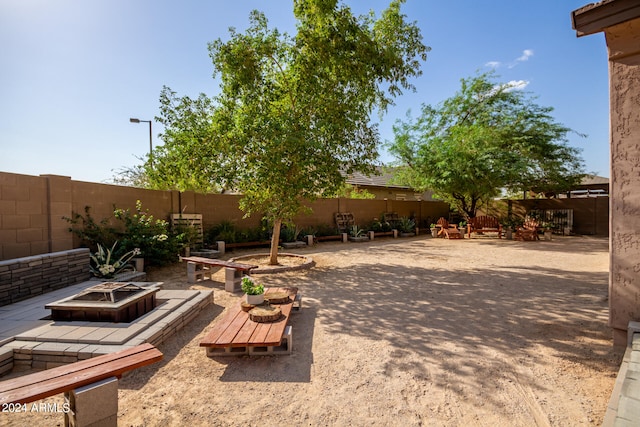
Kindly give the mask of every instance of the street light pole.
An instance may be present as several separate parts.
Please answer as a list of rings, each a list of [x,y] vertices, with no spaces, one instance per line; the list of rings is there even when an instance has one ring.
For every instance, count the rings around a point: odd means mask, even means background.
[[[143,122],[145,123],[149,123],[149,157],[151,166],[153,166],[153,159],[152,152],[153,148],[152,143],[152,121],[150,120],[141,120],[137,118],[130,118],[130,122],[133,123],[139,123]]]

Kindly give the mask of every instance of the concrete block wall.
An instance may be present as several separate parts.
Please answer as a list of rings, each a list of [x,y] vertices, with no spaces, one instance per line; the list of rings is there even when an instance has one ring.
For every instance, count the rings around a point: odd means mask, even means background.
[[[90,254],[89,249],[83,248],[19,258],[10,260],[0,261],[0,306],[13,303],[90,279]]]
[[[7,260],[34,255],[62,251],[80,247],[81,241],[69,231],[70,224],[63,217],[72,217],[74,213],[85,214],[85,208],[89,206],[91,216],[98,222],[106,218],[111,226],[122,225],[113,218],[113,207],[135,210],[136,200],[142,201],[142,208],[158,219],[168,220],[172,213],[202,214],[204,231],[223,221],[231,221],[240,229],[254,228],[260,224],[263,215],[256,214],[246,219],[239,207],[240,196],[225,194],[199,194],[192,192],[160,191],[104,184],[74,181],[69,177],[51,175],[31,176],[0,172],[0,260]],[[299,228],[334,225],[334,213],[339,212],[353,212],[358,226],[366,226],[385,212],[395,212],[400,216],[415,217],[418,227],[427,227],[441,216],[448,217],[449,208],[446,203],[439,201],[406,201],[387,199],[364,200],[341,198],[320,199],[308,204],[313,214],[302,213],[293,220]],[[579,200],[569,199],[522,201],[522,210],[526,206],[542,208],[551,203],[555,209],[569,208],[574,209],[574,224],[576,233],[605,235],[608,231],[608,197],[596,200]],[[518,205],[514,200],[514,213],[518,210]]]
[[[46,181],[39,177],[13,174],[0,174],[0,243],[0,259],[11,257],[27,256],[33,253],[42,253],[48,251],[47,216],[46,205],[47,191]]]

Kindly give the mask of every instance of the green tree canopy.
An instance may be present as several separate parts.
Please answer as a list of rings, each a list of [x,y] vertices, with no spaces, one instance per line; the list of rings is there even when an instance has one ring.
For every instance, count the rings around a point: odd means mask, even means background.
[[[579,182],[583,175],[583,163],[578,149],[567,145],[567,134],[572,130],[556,122],[551,115],[553,108],[538,106],[528,93],[507,84],[496,83],[494,73],[487,73],[463,80],[460,91],[436,107],[423,104],[421,114],[416,120],[408,114],[406,121],[397,121],[394,127],[395,139],[389,146],[390,153],[395,156],[399,167],[396,179],[417,189],[434,191],[435,195],[451,204],[468,217],[474,217],[479,206],[500,194],[502,190],[513,191],[558,192],[568,189]]]
[[[269,27],[265,16],[256,10],[250,14],[250,27],[242,34],[230,28],[230,38],[226,42],[220,39],[208,44],[216,75],[221,76],[220,94],[212,99],[202,94],[198,99],[179,98],[167,87],[162,92],[160,121],[165,125],[164,146],[153,153],[153,165],[146,163],[151,182],[160,187],[205,190],[220,188],[235,188],[243,194],[241,207],[247,215],[262,214],[274,223],[271,263],[277,262],[277,240],[281,223],[289,221],[304,208],[304,202],[326,194],[334,194],[342,188],[345,179],[343,173],[373,173],[378,157],[379,133],[371,118],[373,111],[383,112],[403,90],[412,89],[410,78],[420,75],[420,61],[425,60],[427,50],[416,24],[407,22],[399,8],[404,1],[393,1],[377,20],[372,13],[356,18],[348,8],[334,0],[294,0],[294,13],[298,22],[296,35],[292,37]]]

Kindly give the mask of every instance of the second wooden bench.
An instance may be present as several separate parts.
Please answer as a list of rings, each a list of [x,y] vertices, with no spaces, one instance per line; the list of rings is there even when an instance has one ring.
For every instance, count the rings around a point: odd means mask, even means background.
[[[239,291],[242,278],[246,275],[250,275],[251,270],[259,266],[222,260],[199,257],[182,257],[181,260],[187,262],[187,274],[189,283],[195,283],[199,280],[204,280],[208,275],[211,279],[211,267],[221,267],[225,268],[225,290],[229,292],[235,292]]]
[[[497,232],[498,239],[501,239],[502,231],[502,226],[497,218],[490,216],[477,216],[468,220],[467,230],[468,234],[468,238],[471,238],[471,233]]]
[[[295,304],[302,305],[296,288],[267,288],[264,293],[267,300],[270,293],[281,293],[285,292],[289,294],[289,302],[278,304],[282,314],[281,319],[273,322],[259,323],[251,320],[248,313],[242,310],[241,303],[231,307],[223,318],[214,325],[201,341],[199,345],[206,348],[208,356],[261,355],[291,354],[292,346],[292,327],[287,325],[290,314]]]
[[[146,343],[135,347],[31,374],[0,382],[0,403],[3,408],[19,408],[28,411],[36,404],[28,405],[32,402],[64,392],[66,401],[57,411],[65,413],[65,425],[92,425],[97,422],[103,425],[116,425],[118,406],[118,378],[128,371],[160,361],[164,355],[151,344]]]

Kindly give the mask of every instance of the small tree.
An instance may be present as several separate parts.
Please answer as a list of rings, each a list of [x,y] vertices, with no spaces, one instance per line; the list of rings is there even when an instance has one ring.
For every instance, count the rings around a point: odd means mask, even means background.
[[[393,1],[377,21],[372,14],[356,18],[347,6],[339,5],[336,0],[294,0],[294,13],[298,21],[297,34],[293,37],[268,28],[266,17],[258,11],[251,12],[249,29],[242,35],[231,28],[229,41],[216,40],[208,45],[215,72],[221,76],[221,92],[214,100],[202,95],[195,100],[186,97],[179,99],[166,87],[161,96],[161,121],[166,127],[164,147],[154,154],[153,170],[148,170],[152,181],[160,187],[177,186],[182,189],[234,188],[242,192],[241,207],[247,215],[263,214],[273,225],[270,263],[277,263],[278,236],[283,222],[288,222],[304,208],[304,201],[339,192],[344,182],[343,172],[374,173],[380,134],[370,118],[374,109],[383,112],[403,89],[414,89],[408,79],[419,74],[419,61],[426,59],[427,47],[422,44],[420,32],[415,24],[406,22],[400,11],[401,1]]]
[[[421,190],[431,189],[437,196],[453,205],[467,217],[474,217],[481,204],[499,195],[502,190],[515,191],[533,190],[540,192],[567,190],[579,182],[583,175],[583,165],[578,149],[566,145],[566,135],[572,130],[555,122],[551,116],[552,108],[538,106],[527,93],[510,86],[493,82],[493,73],[462,80],[461,90],[437,107],[423,105],[420,118],[413,120],[409,115],[406,121],[398,121],[394,127],[395,139],[388,149],[396,157],[399,167],[395,180]]]

